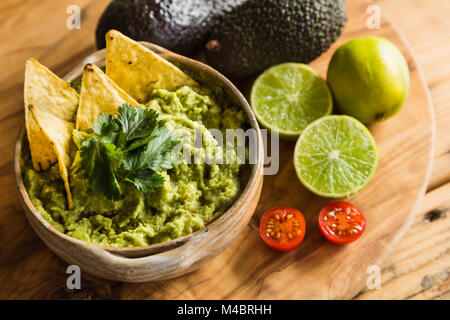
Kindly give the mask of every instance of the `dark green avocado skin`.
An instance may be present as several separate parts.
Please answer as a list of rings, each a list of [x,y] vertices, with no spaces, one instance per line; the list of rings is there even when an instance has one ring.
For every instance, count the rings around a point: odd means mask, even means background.
[[[204,45],[211,30],[228,14],[246,0],[114,0],[108,6],[103,13],[98,23],[96,31],[96,41],[98,49],[105,48],[105,34],[111,29],[115,29],[136,40],[152,42],[172,51],[185,55],[189,55]]]
[[[255,75],[273,65],[285,62],[297,62],[308,63],[322,54],[340,35],[347,21],[345,0],[249,0],[232,12],[213,32],[206,47],[205,54],[208,64],[229,77],[235,79]]]

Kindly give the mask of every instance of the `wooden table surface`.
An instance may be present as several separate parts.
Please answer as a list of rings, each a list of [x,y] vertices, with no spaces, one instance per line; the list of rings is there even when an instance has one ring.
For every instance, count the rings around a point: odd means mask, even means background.
[[[12,170],[13,144],[23,119],[23,110],[20,104],[23,88],[23,75],[25,60],[29,57],[34,57],[60,75],[64,75],[85,56],[94,51],[94,31],[97,20],[108,1],[78,0],[59,1],[53,0],[1,0],[0,6],[0,104],[0,187],[0,298],[18,299],[22,298],[127,298],[127,291],[121,283],[100,280],[83,274],[83,290],[73,292],[66,289],[66,264],[49,251],[36,235],[20,212],[20,204],[16,195]],[[378,0],[374,1],[406,37],[425,75],[433,99],[436,118],[436,137],[435,154],[432,174],[425,198],[413,224],[383,268],[381,289],[363,291],[354,298],[361,299],[450,299],[450,81],[450,2],[446,0]],[[66,29],[67,7],[73,4],[78,5],[82,11],[81,30]],[[7,228],[11,222],[22,228]],[[36,281],[43,277],[52,279],[48,282]]]

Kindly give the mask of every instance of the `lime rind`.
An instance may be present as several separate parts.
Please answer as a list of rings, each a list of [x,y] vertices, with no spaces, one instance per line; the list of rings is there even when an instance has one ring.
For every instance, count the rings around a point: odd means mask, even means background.
[[[348,116],[335,115],[324,117],[315,121],[306,128],[298,139],[294,152],[294,164],[298,178],[304,186],[312,192],[320,196],[330,198],[342,198],[350,196],[360,191],[368,184],[375,174],[379,162],[378,152],[375,141],[367,128],[360,121]]]
[[[331,114],[333,103],[332,96],[327,83],[316,71],[307,65],[298,63],[284,63],[270,68],[260,75],[253,84],[250,99],[252,107],[256,117],[262,126],[266,128],[279,133],[280,137],[288,139],[296,139],[309,124],[321,117]]]

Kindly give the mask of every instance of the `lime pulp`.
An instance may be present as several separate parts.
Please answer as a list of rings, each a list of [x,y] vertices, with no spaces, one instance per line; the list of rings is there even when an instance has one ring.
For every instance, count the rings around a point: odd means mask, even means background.
[[[299,179],[306,188],[319,196],[331,198],[341,198],[350,196],[364,188],[374,176],[378,163],[378,152],[375,141],[367,128],[357,120],[349,116],[331,115],[317,120],[307,127],[297,141],[294,153],[294,165]]]
[[[252,108],[256,117],[262,126],[279,133],[282,138],[291,139],[296,139],[307,126],[314,121],[322,117],[331,113],[333,103],[332,96],[327,84],[314,69],[304,64],[298,63],[284,63],[270,68],[260,75],[253,84],[250,98]]]

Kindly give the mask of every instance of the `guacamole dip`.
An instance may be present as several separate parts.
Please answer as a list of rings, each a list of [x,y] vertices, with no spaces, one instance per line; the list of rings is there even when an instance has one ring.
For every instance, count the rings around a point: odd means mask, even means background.
[[[239,196],[247,181],[248,172],[243,165],[203,162],[189,164],[184,160],[176,162],[171,169],[159,173],[166,179],[163,186],[152,192],[145,193],[126,182],[121,182],[122,198],[116,201],[107,199],[103,194],[95,195],[90,188],[83,172],[80,168],[80,149],[83,142],[90,137],[89,130],[83,131],[74,129],[72,137],[74,143],[73,162],[69,171],[69,179],[73,200],[73,210],[68,210],[64,185],[58,170],[57,163],[44,172],[33,171],[30,155],[27,148],[22,157],[22,165],[25,185],[32,202],[41,215],[53,226],[60,231],[88,243],[117,247],[143,246],[175,239],[196,231],[225,212]],[[153,90],[145,107],[157,110],[168,129],[174,132],[185,149],[203,159],[207,155],[219,155],[223,149],[219,148],[209,129],[215,128],[223,132],[228,128],[241,128],[246,126],[246,117],[243,111],[229,105],[220,93],[204,88],[184,86],[175,91],[169,91],[161,89]],[[193,145],[195,127],[202,133],[202,147]]]

